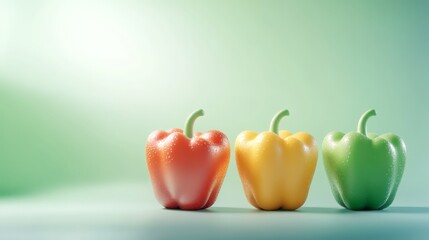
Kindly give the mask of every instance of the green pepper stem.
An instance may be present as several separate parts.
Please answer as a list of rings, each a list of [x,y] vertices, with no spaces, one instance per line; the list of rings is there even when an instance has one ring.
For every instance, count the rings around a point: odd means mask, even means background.
[[[365,136],[367,135],[367,131],[366,127],[368,119],[373,116],[376,116],[376,111],[373,109],[369,109],[371,110],[366,111],[361,117],[358,123],[358,132],[364,135]]]
[[[204,116],[204,111],[201,109],[194,111],[187,119],[185,124],[184,131],[186,137],[191,138],[192,138],[193,134],[193,126],[196,119],[201,116]]]
[[[289,116],[289,111],[285,109],[277,113],[273,118],[270,125],[270,131],[276,134],[278,134],[279,129],[279,124],[281,119],[286,116]]]

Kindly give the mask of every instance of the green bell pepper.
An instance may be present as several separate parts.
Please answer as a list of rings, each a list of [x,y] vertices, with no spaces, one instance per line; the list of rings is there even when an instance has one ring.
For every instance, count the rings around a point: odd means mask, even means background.
[[[376,112],[372,109],[364,113],[360,119],[358,125],[358,131],[345,134],[340,132],[331,132],[323,139],[322,150],[325,169],[330,183],[332,192],[339,205],[352,210],[377,210],[386,208],[392,203],[394,199],[403,174],[406,158],[406,147],[404,141],[396,135],[389,133],[378,136],[374,134],[367,134],[366,127],[367,121],[371,116],[375,116]]]

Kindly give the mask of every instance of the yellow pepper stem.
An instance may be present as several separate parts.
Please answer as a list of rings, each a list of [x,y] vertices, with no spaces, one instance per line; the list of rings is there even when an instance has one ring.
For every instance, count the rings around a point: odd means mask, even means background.
[[[281,119],[286,116],[289,116],[289,111],[285,109],[277,113],[273,118],[270,125],[270,131],[276,134],[278,134],[279,128],[279,124]]]

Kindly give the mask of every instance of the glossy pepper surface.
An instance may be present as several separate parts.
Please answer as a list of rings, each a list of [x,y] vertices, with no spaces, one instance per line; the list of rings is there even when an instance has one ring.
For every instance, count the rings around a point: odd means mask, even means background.
[[[252,131],[244,131],[236,138],[235,147],[236,161],[245,194],[250,204],[257,208],[265,210],[275,210],[279,209],[292,210],[299,208],[305,202],[316,166],[318,153],[317,146],[312,136],[305,132],[300,132],[293,134],[288,131],[279,131],[278,126],[281,118],[290,114],[287,109],[278,113],[273,119],[271,123],[270,130],[259,134]]]
[[[204,114],[202,110],[198,110],[189,116],[185,126],[184,132],[179,129],[172,129],[168,131],[154,131],[149,135],[146,146],[146,158],[152,184],[156,197],[160,204],[167,208],[176,208],[190,210],[194,210],[208,208],[214,203],[216,199],[226,173],[230,156],[230,148],[228,139],[222,132],[213,130],[205,133],[197,133],[193,134],[193,126],[195,119]]]
[[[375,110],[370,110],[363,114],[359,121],[357,132],[350,132],[346,134],[339,132],[333,132],[328,134],[324,139],[322,149],[325,169],[330,182],[332,192],[338,204],[346,208],[354,210],[373,210],[387,208],[393,201],[403,174],[406,158],[406,146],[402,139],[396,135],[389,133],[378,136],[374,134],[367,134],[366,125],[369,118],[376,115]]]

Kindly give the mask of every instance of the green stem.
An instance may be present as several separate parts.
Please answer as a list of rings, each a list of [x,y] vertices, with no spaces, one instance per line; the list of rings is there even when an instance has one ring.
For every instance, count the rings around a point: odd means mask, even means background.
[[[192,138],[193,134],[193,126],[196,119],[201,116],[204,116],[204,112],[202,109],[198,109],[200,110],[197,110],[190,115],[189,116],[186,121],[184,129],[185,136],[189,138]]]
[[[374,109],[370,109],[362,115],[358,123],[358,132],[366,136],[367,134],[367,130],[366,128],[367,122],[369,118],[376,115],[376,111]]]
[[[289,116],[289,111],[287,110],[283,110],[279,112],[273,117],[273,118],[270,125],[270,131],[276,134],[278,134],[279,129],[278,131],[280,121],[283,117],[288,116]]]

